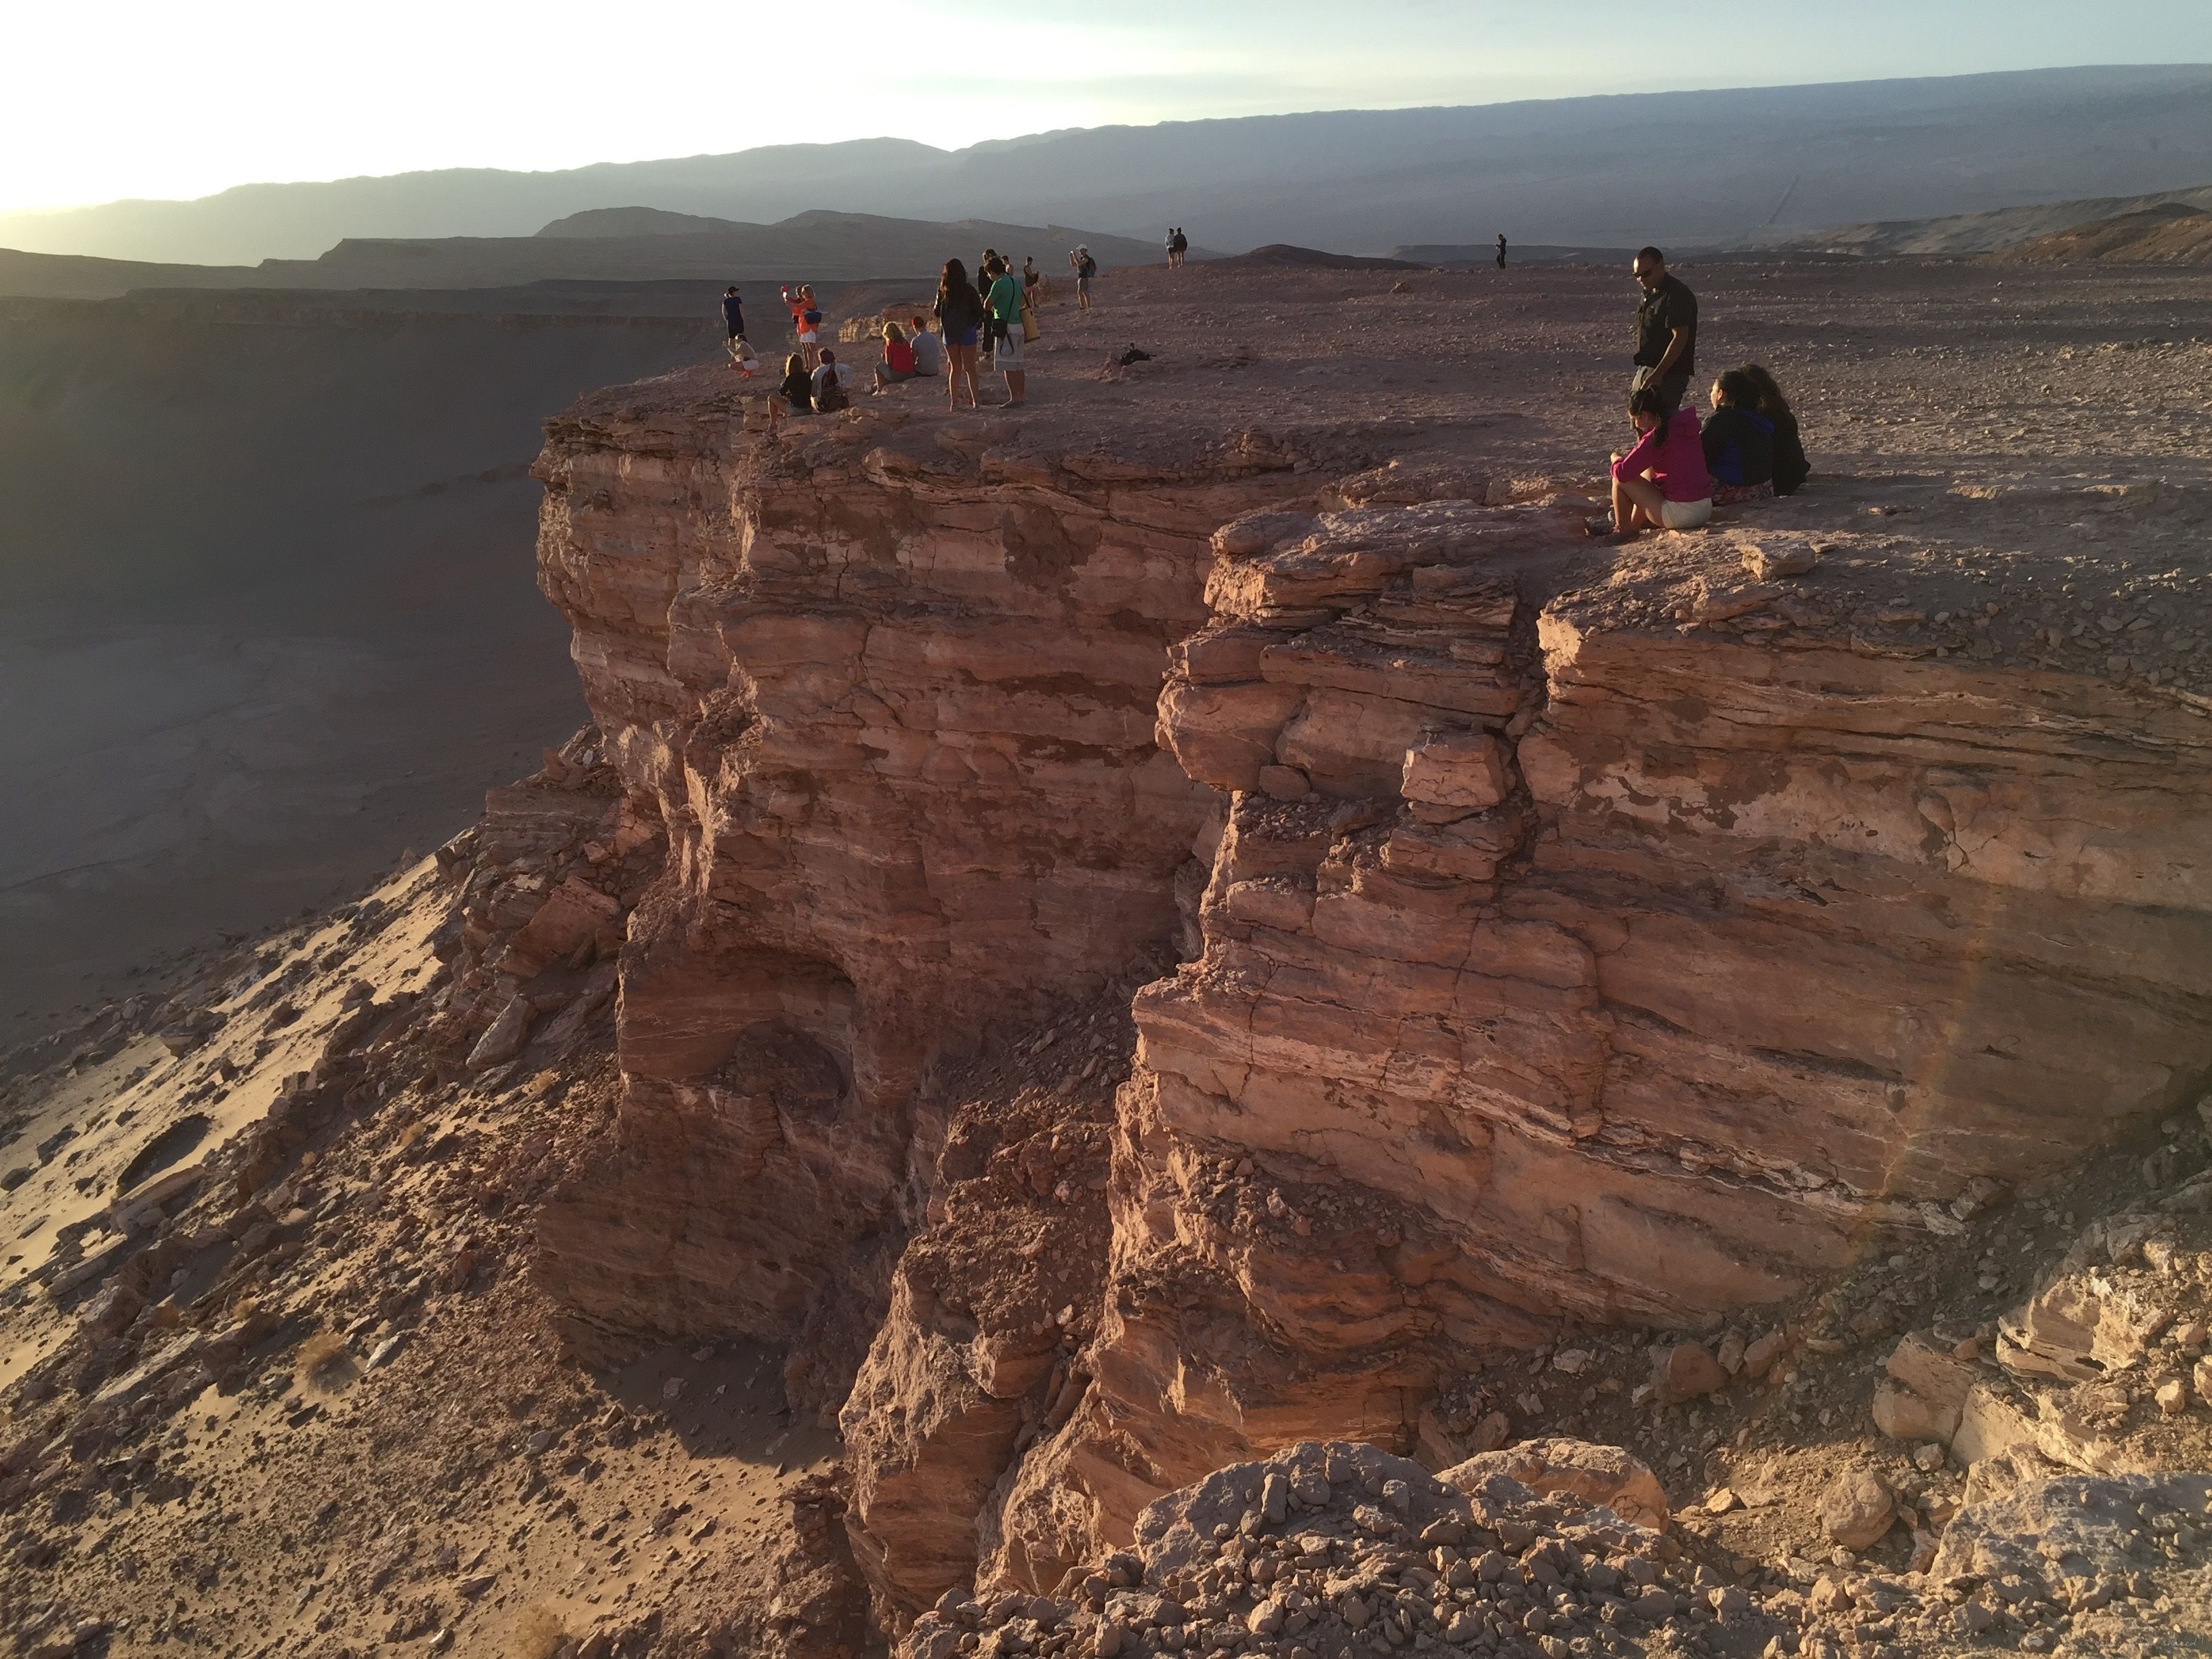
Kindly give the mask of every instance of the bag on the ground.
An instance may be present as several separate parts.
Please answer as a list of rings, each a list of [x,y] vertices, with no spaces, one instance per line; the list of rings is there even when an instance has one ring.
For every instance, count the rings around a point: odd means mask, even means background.
[[[1116,360],[1120,366],[1127,367],[1139,362],[1152,360],[1152,355],[1142,350],[1132,342]]]
[[[850,408],[849,399],[836,375],[833,373],[823,377],[815,399],[817,411],[825,413],[839,411]]]

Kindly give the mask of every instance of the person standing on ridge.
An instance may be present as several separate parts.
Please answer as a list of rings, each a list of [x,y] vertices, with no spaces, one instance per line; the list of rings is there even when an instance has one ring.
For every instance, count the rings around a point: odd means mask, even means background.
[[[1635,255],[1632,271],[1645,295],[1636,313],[1637,343],[1631,391],[1650,385],[1657,387],[1669,413],[1680,406],[1694,369],[1698,305],[1692,290],[1668,271],[1664,254],[1655,246],[1645,246]]]
[[[1502,232],[1497,235],[1497,253],[1496,258],[1497,268],[1502,270],[1507,268],[1507,239]]]
[[[721,308],[726,327],[726,346],[733,365],[738,364],[745,355],[742,349],[746,332],[739,290],[734,284],[726,287],[721,300]]]
[[[1091,285],[1098,266],[1085,246],[1080,246],[1068,255],[1068,262],[1075,272],[1079,310],[1086,311],[1092,308]]]
[[[979,331],[983,319],[983,306],[961,262],[956,258],[945,262],[933,308],[941,335],[947,368],[948,410],[955,408],[963,382],[968,386],[971,408],[979,404],[976,365]]]
[[[1008,394],[1006,407],[1019,407],[1024,404],[1025,390],[1024,336],[1022,316],[1023,290],[1020,281],[1001,260],[994,260],[986,273],[991,279],[987,296],[994,366],[1006,375]]]

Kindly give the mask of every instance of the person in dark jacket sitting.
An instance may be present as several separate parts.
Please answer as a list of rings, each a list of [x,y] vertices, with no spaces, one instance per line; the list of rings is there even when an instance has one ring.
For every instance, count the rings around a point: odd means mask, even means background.
[[[778,390],[792,414],[808,414],[812,412],[812,381],[802,355],[795,353],[787,356],[786,374]]]
[[[1758,410],[1758,386],[1741,368],[1723,372],[1710,392],[1713,411],[1700,434],[1708,471],[1713,479],[1715,506],[1772,497],[1774,423]]]
[[[1801,441],[1798,421],[1778,382],[1764,367],[1746,364],[1741,371],[1759,388],[1758,411],[1774,424],[1773,482],[1775,495],[1784,497],[1794,494],[1809,477],[1810,467]]]

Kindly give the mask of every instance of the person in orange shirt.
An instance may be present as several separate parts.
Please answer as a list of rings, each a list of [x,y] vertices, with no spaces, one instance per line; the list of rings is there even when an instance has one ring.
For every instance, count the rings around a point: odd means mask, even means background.
[[[811,285],[802,285],[794,291],[787,288],[783,291],[785,302],[792,313],[794,329],[801,355],[810,369],[818,366],[820,359],[819,332],[822,314]]]

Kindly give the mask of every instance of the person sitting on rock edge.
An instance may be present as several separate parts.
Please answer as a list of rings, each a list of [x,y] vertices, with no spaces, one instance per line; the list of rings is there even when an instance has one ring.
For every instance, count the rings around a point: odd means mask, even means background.
[[[908,330],[908,342],[914,354],[915,369],[918,378],[933,379],[944,372],[941,337],[928,331],[926,318],[917,314],[910,317]]]
[[[896,323],[886,321],[882,327],[883,359],[873,370],[874,388],[878,393],[891,385],[918,377],[916,354]]]
[[[1669,410],[1664,391],[1654,383],[1632,391],[1628,400],[1629,416],[1640,435],[1638,442],[1626,455],[1615,454],[1611,469],[1613,514],[1610,521],[1593,521],[1592,530],[1610,532],[1618,540],[1631,540],[1644,528],[1680,531],[1698,528],[1710,520],[1713,508],[1711,480],[1706,470],[1698,416],[1692,409]]]
[[[1704,424],[1701,437],[1707,468],[1714,483],[1713,498],[1716,507],[1773,497],[1774,423],[1758,411],[1759,386],[1750,376],[1739,368],[1723,372],[1711,387],[1711,415]]]
[[[1758,411],[1774,425],[1773,466],[1772,472],[1775,495],[1786,497],[1796,493],[1808,478],[1811,471],[1802,442],[1798,422],[1792,407],[1773,375],[1761,365],[1747,364],[1740,370],[1759,388]]]
[[[794,352],[787,358],[787,373],[777,391],[793,414],[811,413],[812,409],[812,384],[802,355]]]
[[[820,361],[811,377],[813,407],[817,413],[834,413],[851,407],[848,389],[851,380],[851,372],[848,367],[837,362],[834,350],[825,348],[820,352]]]

